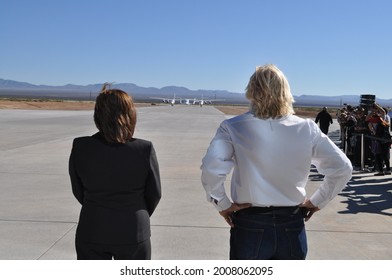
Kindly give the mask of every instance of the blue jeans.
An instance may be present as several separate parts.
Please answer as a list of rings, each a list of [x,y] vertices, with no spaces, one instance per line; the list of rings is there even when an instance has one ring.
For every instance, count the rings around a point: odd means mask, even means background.
[[[266,260],[271,259],[294,260],[305,260],[307,252],[307,241],[303,217],[301,209],[297,207],[274,207],[266,208],[253,207],[241,210],[232,214],[232,218],[234,225],[230,232],[230,259],[234,260],[243,259],[251,259]],[[260,213],[257,209],[261,209]]]

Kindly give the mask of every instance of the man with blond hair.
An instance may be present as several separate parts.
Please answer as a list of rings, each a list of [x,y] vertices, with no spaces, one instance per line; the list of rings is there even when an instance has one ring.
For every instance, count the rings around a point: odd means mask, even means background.
[[[307,243],[304,223],[317,211],[321,209],[341,191],[351,177],[352,169],[350,161],[345,155],[318,127],[312,120],[295,117],[292,105],[294,100],[286,77],[275,65],[266,65],[258,68],[251,77],[245,93],[250,102],[250,111],[246,113],[222,122],[202,161],[202,175],[201,179],[209,201],[214,205],[221,215],[231,227],[230,236],[230,259],[305,259],[307,252]],[[325,175],[324,180],[308,199],[305,188],[311,164],[315,165],[320,173]],[[224,185],[227,176],[234,168],[231,183],[231,200],[226,193]]]

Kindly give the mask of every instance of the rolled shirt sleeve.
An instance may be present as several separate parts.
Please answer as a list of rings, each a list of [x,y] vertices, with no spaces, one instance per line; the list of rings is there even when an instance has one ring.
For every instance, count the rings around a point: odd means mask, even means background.
[[[217,210],[221,211],[230,207],[232,203],[226,193],[224,185],[227,176],[231,171],[234,165],[233,155],[234,151],[228,131],[225,127],[225,123],[223,122],[217,131],[215,136],[211,142],[206,154],[202,161],[201,170],[202,170],[201,181],[207,195],[207,200],[213,204]]]
[[[316,167],[319,173],[325,176],[323,181],[315,192],[310,198],[310,200],[313,204],[321,209],[329,203],[346,185],[352,176],[352,165],[350,161],[344,153],[325,135],[318,133],[313,141],[312,162]]]

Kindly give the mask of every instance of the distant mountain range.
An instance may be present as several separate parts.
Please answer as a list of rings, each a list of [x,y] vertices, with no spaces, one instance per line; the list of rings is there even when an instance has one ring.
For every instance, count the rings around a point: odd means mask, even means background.
[[[29,83],[10,80],[0,79],[0,96],[7,97],[18,97],[63,99],[94,100],[101,89],[102,84],[80,85],[69,84],[62,86],[34,85]],[[171,98],[175,95],[184,99],[202,98],[207,99],[224,99],[225,101],[215,103],[243,104],[247,104],[248,102],[245,97],[244,93],[238,93],[221,90],[191,90],[185,87],[169,86],[161,88],[149,87],[141,87],[131,83],[117,83],[113,86],[125,91],[132,95],[135,101],[154,102],[160,102],[159,98]],[[296,106],[317,106],[340,107],[349,104],[353,106],[359,105],[360,101],[360,95],[323,96],[313,95],[300,95],[294,97]],[[376,101],[383,106],[392,107],[392,99],[380,99],[376,97]],[[157,97],[156,100],[150,98]]]

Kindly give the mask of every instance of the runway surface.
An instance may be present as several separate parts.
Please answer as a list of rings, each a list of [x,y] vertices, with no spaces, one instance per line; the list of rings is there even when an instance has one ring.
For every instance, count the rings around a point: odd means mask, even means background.
[[[96,133],[92,111],[58,111],[0,110],[0,260],[75,259],[74,238],[80,206],[72,194],[68,172],[68,160],[73,138]],[[211,106],[155,106],[138,109],[138,119],[135,137],[147,139],[154,143],[160,167],[163,192],[162,200],[152,218],[152,258],[157,260],[172,259],[228,259],[229,245],[229,228],[217,212],[206,200],[205,193],[200,182],[200,169],[201,160],[218,126],[227,116]],[[392,176],[374,177],[372,173],[355,172],[349,184],[341,194],[307,223],[309,248],[308,259],[357,260],[392,259]],[[311,170],[308,185],[309,194],[315,190],[321,179],[316,170]],[[335,121],[330,131],[331,138],[336,138],[338,127]]]

